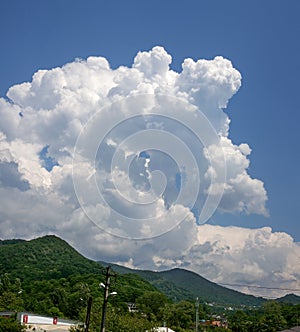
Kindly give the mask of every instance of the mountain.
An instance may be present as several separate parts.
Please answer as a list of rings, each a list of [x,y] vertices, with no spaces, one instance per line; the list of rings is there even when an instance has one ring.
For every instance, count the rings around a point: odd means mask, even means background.
[[[13,239],[11,240],[0,240],[0,245],[11,244],[13,244],[21,242],[26,242],[26,240],[20,239]]]
[[[75,274],[93,273],[98,274],[102,273],[103,269],[99,264],[84,257],[63,240],[53,235],[50,235],[28,241],[20,240],[9,240],[1,241],[0,250],[0,275],[7,273],[13,276],[21,279],[42,280],[56,279],[66,277]]]
[[[277,301],[284,303],[293,304],[295,305],[300,304],[300,296],[298,296],[294,294],[288,294],[283,297],[277,299]]]
[[[12,277],[29,280],[46,280],[64,278],[77,274],[83,275],[88,274],[103,275],[104,268],[108,263],[101,263],[90,260],[80,254],[65,241],[53,235],[50,235],[28,241],[20,240],[6,240],[0,242],[0,274],[9,273]],[[138,276],[174,301],[186,300],[186,299],[194,301],[198,297],[202,302],[232,305],[259,305],[265,300],[241,293],[221,286],[209,281],[193,272],[182,269],[175,269],[167,271],[158,272],[129,269],[118,265],[111,264],[114,271],[118,273],[121,279],[126,277],[129,283],[126,287],[130,287],[130,279],[132,275]]]
[[[266,300],[251,295],[247,295],[231,289],[226,288],[210,281],[193,272],[184,269],[176,268],[171,270],[158,272],[143,270],[130,269],[119,265],[112,264],[112,268],[118,273],[123,274],[131,273],[140,275],[144,279],[148,281],[160,291],[167,295],[171,299],[174,301],[178,301],[188,299],[193,301],[198,297],[203,302],[225,305],[238,305],[257,306],[263,303]],[[104,265],[108,264],[104,262],[100,263]]]

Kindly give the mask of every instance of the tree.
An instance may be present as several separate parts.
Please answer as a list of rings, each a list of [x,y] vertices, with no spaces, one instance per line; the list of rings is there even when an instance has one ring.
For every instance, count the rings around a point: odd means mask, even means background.
[[[10,317],[12,318],[0,318],[0,332],[25,332],[26,330],[25,326],[21,325],[20,323],[16,321],[15,317]]]
[[[300,304],[296,305],[288,304],[282,304],[281,307],[281,312],[287,322],[288,327],[299,326],[300,324]]]
[[[168,326],[177,331],[182,331],[180,330],[188,329],[194,325],[195,317],[195,308],[194,303],[187,301],[181,301],[177,303],[168,303],[161,307],[158,315],[158,319],[163,322]]]
[[[0,311],[7,310],[13,310],[15,311],[24,310],[24,303],[22,297],[22,293],[23,291],[21,286],[21,282],[19,278],[12,279],[9,274],[6,273],[1,276],[0,281]]]
[[[109,308],[108,313],[107,311],[106,330],[108,332],[143,332],[146,330],[150,331],[157,324],[154,322],[150,322],[140,313],[121,313],[115,308]]]
[[[248,315],[243,311],[241,310],[237,310],[230,318],[230,327],[233,332],[246,332],[251,330],[250,327],[252,325]]]
[[[137,299],[137,304],[139,311],[140,311],[146,315],[147,315],[148,319],[153,320],[155,320],[156,315],[159,313],[160,308],[164,306],[166,303],[170,302],[165,295],[157,291],[146,291],[144,294]]]
[[[260,324],[260,331],[271,332],[275,332],[281,330],[283,330],[286,326],[287,328],[287,323],[282,314],[280,305],[278,303],[274,301],[269,301],[263,304],[263,309],[264,313],[259,322]]]

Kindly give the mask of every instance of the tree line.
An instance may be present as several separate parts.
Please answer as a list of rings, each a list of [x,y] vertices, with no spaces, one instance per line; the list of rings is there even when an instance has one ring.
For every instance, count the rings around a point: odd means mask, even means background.
[[[84,323],[87,315],[87,305],[89,298],[93,299],[90,318],[90,332],[96,332],[100,330],[101,318],[101,312],[103,304],[103,290],[99,285],[103,280],[96,274],[77,274],[62,278],[46,280],[35,280],[15,278],[6,273],[0,276],[0,311],[26,311],[48,316],[70,319]],[[111,283],[111,290],[118,294],[109,298],[107,310],[106,327],[106,332],[136,332],[149,331],[154,327],[166,325],[177,332],[195,331],[195,323],[196,309],[195,302],[183,300],[179,302],[172,301],[162,293],[158,291],[150,284],[137,275],[130,274],[126,275],[120,275]],[[275,332],[300,324],[300,305],[285,304],[274,301],[267,301],[259,308],[246,307],[231,311],[227,311],[208,306],[204,303],[200,303],[198,311],[199,323],[198,331],[223,330],[235,332]],[[25,330],[19,323],[12,319],[0,318],[0,332],[20,332]],[[228,328],[214,326],[209,323],[214,320],[228,321]],[[133,303],[136,310],[129,311],[128,305]],[[73,331],[83,331],[83,327],[77,326]]]

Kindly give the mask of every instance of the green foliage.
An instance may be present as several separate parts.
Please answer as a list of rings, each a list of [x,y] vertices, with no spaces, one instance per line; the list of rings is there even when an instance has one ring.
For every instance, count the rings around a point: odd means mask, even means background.
[[[11,279],[10,276],[6,273],[0,277],[0,311],[11,310],[19,311],[24,309],[24,303],[22,297],[20,296],[23,291],[21,287],[21,282],[19,278]]]
[[[182,301],[177,303],[169,303],[164,306],[160,308],[160,313],[159,317],[161,322],[166,323],[166,325],[170,327],[174,330],[180,332],[188,329],[192,327],[194,323],[195,319],[195,308],[194,304],[188,301]],[[202,309],[200,305],[200,310],[202,315]]]
[[[156,288],[149,283],[144,280],[143,278],[138,275],[130,274],[125,274],[123,275],[118,275],[115,281],[112,285],[114,289],[118,294],[116,300],[120,302],[126,302],[126,303],[130,302],[134,303],[141,296],[147,291],[151,292],[152,291],[157,291]]]
[[[230,327],[233,332],[244,332],[251,331],[254,324],[253,320],[243,311],[241,310],[237,310],[232,316],[230,320]]]
[[[22,242],[26,242],[26,240],[20,239],[10,239],[8,240],[0,240],[0,245],[14,244],[17,243]]]
[[[118,272],[122,274],[127,273],[138,274],[144,279],[150,282],[154,287],[168,296],[173,301],[189,300],[193,301],[197,297],[201,298],[203,302],[212,302],[224,305],[260,305],[265,301],[264,299],[255,297],[251,295],[247,295],[221,286],[209,281],[195,273],[182,269],[173,269],[168,271],[158,272],[138,270],[134,270],[113,264],[113,268]]]
[[[25,332],[26,328],[19,323],[18,323],[14,317],[10,318],[1,318],[0,316],[0,332]]]
[[[103,290],[98,284],[104,281],[104,268],[99,264],[85,258],[78,253],[65,242],[54,236],[49,236],[31,241],[0,241],[0,311],[27,311],[45,315],[66,318],[85,323],[88,299],[91,297],[93,301],[90,318],[90,332],[99,332],[103,302]],[[233,302],[246,304],[252,301],[253,297],[248,297],[216,285],[191,272],[177,269],[160,273],[148,271],[142,271],[135,273],[131,270],[122,267],[122,273],[111,279],[110,291],[116,291],[119,295],[109,298],[107,309],[106,332],[133,332],[150,331],[154,327],[161,326],[165,323],[177,332],[193,331],[195,326],[195,307],[194,300],[197,295],[200,299],[199,319],[215,319],[204,302],[205,299],[222,304],[225,300],[227,305]],[[230,323],[227,332],[269,332],[278,331],[284,328],[299,325],[300,305],[296,305],[266,300],[264,305],[247,311],[246,306],[241,311],[225,312]],[[22,331],[22,327],[13,320],[7,319],[0,319],[0,331]],[[133,313],[128,311],[128,302],[137,304],[138,311]],[[206,331],[215,330],[222,331],[222,328],[205,326]],[[71,331],[81,332],[82,328],[78,326]],[[297,301],[297,298],[290,296],[285,298]],[[220,312],[224,311],[224,305],[219,307]],[[262,303],[262,299],[258,299],[258,303]]]
[[[259,321],[260,325],[260,331],[272,332],[276,332],[276,331],[285,329],[287,326],[287,322],[283,316],[281,312],[281,308],[279,304],[277,302],[273,301],[269,301],[263,305],[263,315]]]
[[[247,311],[237,311],[229,317],[229,326],[233,332],[253,332],[251,331],[260,332],[272,332],[279,331],[299,325],[298,312],[300,309],[300,305],[294,305],[283,303],[276,301],[267,301],[263,306],[255,310]]]
[[[0,265],[0,275],[7,273],[16,278],[31,280],[48,280],[66,277],[79,273],[83,274],[90,273],[101,273],[101,266],[97,263],[85,258],[72,248],[63,240],[54,236],[46,236],[30,241],[12,241],[8,244],[0,246],[0,254],[1,258]]]
[[[85,332],[85,328],[83,326],[77,325],[75,326],[73,326],[69,328],[69,332]]]
[[[165,295],[157,291],[145,291],[143,295],[138,298],[136,302],[137,302],[138,309],[147,316],[149,320],[154,320],[156,316],[157,316],[159,312],[161,307],[162,307],[169,302],[170,302]]]
[[[283,303],[292,304],[297,305],[295,304],[300,304],[300,296],[298,296],[294,294],[287,294],[289,295],[285,295],[285,296],[278,299],[276,300],[279,302]]]
[[[111,308],[108,312],[107,316],[106,327],[106,332],[139,332],[148,330],[149,332],[156,324],[148,320],[140,313],[129,313],[129,312],[121,314],[115,309]]]
[[[290,327],[295,326],[300,326],[300,304],[294,305],[289,304],[285,303],[282,303],[281,306],[281,313],[286,321],[288,326]]]

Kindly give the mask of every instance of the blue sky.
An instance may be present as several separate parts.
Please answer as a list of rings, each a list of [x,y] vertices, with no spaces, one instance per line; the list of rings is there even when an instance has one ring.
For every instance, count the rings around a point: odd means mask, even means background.
[[[208,223],[215,225],[254,228],[269,226],[276,232],[284,232],[290,234],[295,241],[300,241],[300,214],[298,204],[300,193],[300,155],[298,146],[299,138],[299,106],[300,46],[298,41],[300,33],[300,2],[296,0],[282,1],[275,0],[257,1],[242,1],[237,0],[221,1],[153,1],[149,2],[133,1],[80,1],[76,0],[26,1],[17,1],[13,0],[0,3],[0,39],[2,43],[0,69],[0,96],[4,98],[9,88],[15,84],[32,81],[32,75],[40,69],[49,69],[62,66],[78,58],[85,59],[90,56],[104,56],[109,62],[111,67],[115,69],[122,65],[130,67],[138,51],[148,51],[157,45],[161,46],[174,58],[170,68],[180,73],[183,60],[187,58],[210,60],[219,55],[231,61],[233,66],[242,74],[242,85],[238,92],[230,99],[226,112],[231,120],[229,136],[235,144],[246,143],[251,147],[249,174],[253,177],[263,181],[268,197],[266,206],[270,213],[269,217],[253,214],[224,213],[216,212]]]

